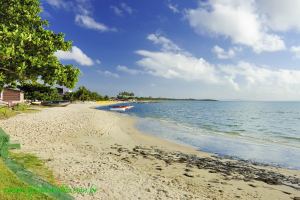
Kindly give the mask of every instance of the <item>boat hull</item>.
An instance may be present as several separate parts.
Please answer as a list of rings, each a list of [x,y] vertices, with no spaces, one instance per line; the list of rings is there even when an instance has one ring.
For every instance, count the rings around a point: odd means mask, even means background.
[[[43,102],[42,104],[43,106],[56,107],[64,107],[70,104],[70,102],[69,101],[65,102],[56,101],[58,102],[54,101],[49,101],[51,102]]]
[[[111,107],[110,110],[113,111],[123,111],[123,112],[130,109],[134,107],[135,106],[120,106],[118,107]]]

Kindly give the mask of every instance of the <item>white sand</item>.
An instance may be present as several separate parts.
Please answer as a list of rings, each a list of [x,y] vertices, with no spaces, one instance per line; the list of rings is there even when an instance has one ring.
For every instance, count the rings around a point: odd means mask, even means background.
[[[234,180],[225,180],[220,174],[207,172],[209,170],[194,169],[191,173],[195,176],[191,178],[183,176],[184,165],[178,164],[166,166],[162,161],[154,159],[146,159],[142,157],[132,158],[119,153],[111,147],[117,144],[130,149],[137,145],[148,146],[153,146],[170,151],[174,150],[197,154],[201,156],[209,156],[209,154],[198,152],[191,148],[178,145],[140,133],[134,127],[134,119],[123,115],[93,109],[87,104],[73,104],[63,108],[47,108],[38,113],[24,114],[0,122],[0,126],[11,135],[11,139],[19,141],[22,146],[22,151],[33,153],[47,161],[47,165],[52,169],[59,182],[75,187],[87,187],[94,186],[99,190],[92,196],[87,194],[83,195],[75,195],[76,199],[172,199],[261,199],[272,200],[281,199],[285,200],[300,196],[300,191],[284,186],[274,186],[259,182],[251,182],[255,187],[249,186],[249,182]],[[300,175],[299,171],[292,171],[280,169],[281,173]],[[161,166],[163,170],[156,170],[156,166]]]

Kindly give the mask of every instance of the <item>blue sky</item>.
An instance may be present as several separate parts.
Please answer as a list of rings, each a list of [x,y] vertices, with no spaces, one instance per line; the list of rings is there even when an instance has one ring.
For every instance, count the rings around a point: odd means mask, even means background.
[[[281,1],[277,0],[249,0],[245,1],[233,0],[207,0],[203,1],[193,0],[86,0],[42,0],[42,17],[50,22],[50,29],[59,32],[65,33],[66,39],[73,41],[73,49],[69,52],[56,52],[57,57],[65,64],[75,64],[82,72],[78,86],[83,85],[102,94],[114,95],[123,90],[133,91],[136,95],[143,96],[189,98],[239,99],[248,100],[300,100],[300,20],[300,3],[292,0]]]

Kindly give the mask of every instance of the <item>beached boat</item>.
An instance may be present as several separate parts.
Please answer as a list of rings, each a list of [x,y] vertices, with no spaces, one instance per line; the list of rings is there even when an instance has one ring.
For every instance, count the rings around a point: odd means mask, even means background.
[[[47,102],[43,102],[42,105],[46,106],[57,107],[64,107],[70,104],[70,101],[45,101]]]
[[[131,106],[127,105],[128,106],[114,106],[109,109],[112,111],[125,111],[134,107],[135,106]]]
[[[31,105],[41,105],[43,103],[40,101],[35,101],[31,102]]]

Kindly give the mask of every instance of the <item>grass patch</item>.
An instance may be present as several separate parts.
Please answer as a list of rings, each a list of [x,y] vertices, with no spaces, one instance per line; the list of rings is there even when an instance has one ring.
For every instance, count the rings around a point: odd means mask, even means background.
[[[54,185],[58,185],[57,184],[52,171],[48,168],[46,167],[45,162],[41,160],[37,157],[35,155],[19,152],[21,153],[10,152],[9,155],[9,157],[28,170],[41,177],[48,182]]]
[[[2,159],[0,157],[0,173],[1,171],[0,180],[0,199],[3,200],[53,200],[53,198],[49,197],[46,195],[38,192],[30,194],[26,193],[9,193],[5,191],[5,189],[12,188],[30,188],[30,186],[29,186],[18,179],[15,174],[12,173],[5,165]]]
[[[15,111],[24,111],[28,109],[29,109],[30,106],[26,104],[20,103],[18,104],[13,106],[12,109]]]
[[[7,106],[1,106],[0,109],[0,120],[2,119],[6,119],[14,116],[18,114],[25,113],[34,113],[40,111],[28,105],[24,104],[17,104],[11,108]]]
[[[2,106],[1,108],[0,106],[0,119],[7,119],[7,118],[15,116],[17,113],[13,110],[10,108],[6,106]]]

